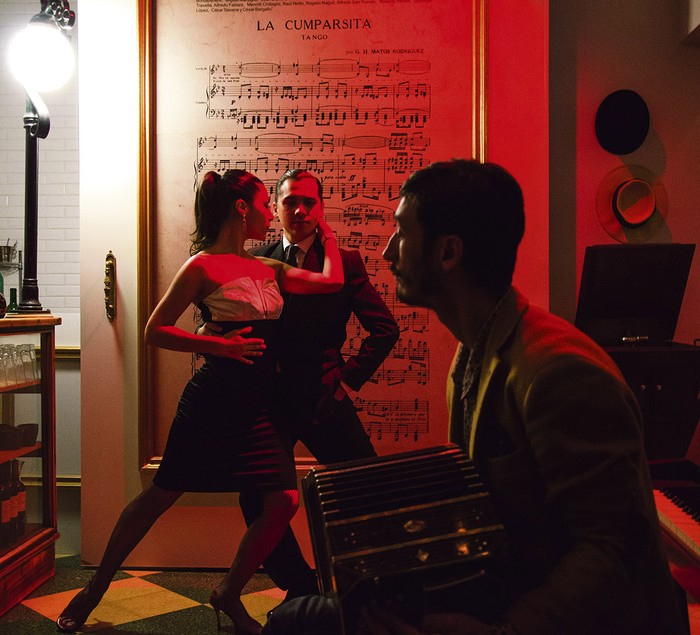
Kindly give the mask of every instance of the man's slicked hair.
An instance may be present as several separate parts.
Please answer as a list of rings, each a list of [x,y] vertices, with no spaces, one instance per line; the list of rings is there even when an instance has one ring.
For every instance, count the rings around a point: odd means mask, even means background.
[[[281,189],[283,184],[286,180],[298,181],[304,178],[311,178],[316,182],[318,190],[319,200],[323,202],[323,189],[321,181],[313,174],[307,170],[303,169],[291,169],[284,172],[279,178],[276,184],[275,195],[275,201],[279,198]]]

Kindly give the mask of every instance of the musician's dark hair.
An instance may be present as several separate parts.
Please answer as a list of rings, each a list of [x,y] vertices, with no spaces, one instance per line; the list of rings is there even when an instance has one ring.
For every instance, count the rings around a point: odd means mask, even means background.
[[[519,184],[509,172],[497,164],[462,159],[434,163],[413,173],[402,185],[399,195],[415,210],[424,234],[424,246],[427,250],[436,237],[452,234],[459,236],[463,244],[462,265],[472,281],[480,287],[501,293],[511,285],[519,243],[523,237],[525,223],[523,194]]]
[[[279,198],[281,189],[284,182],[290,179],[296,181],[306,178],[311,178],[316,182],[318,190],[319,200],[323,201],[323,188],[322,183],[319,178],[309,171],[305,169],[290,169],[284,172],[279,178],[276,184],[275,193],[275,201]]]
[[[258,177],[244,170],[235,169],[226,171],[222,175],[217,172],[211,171],[204,174],[196,192],[194,209],[195,221],[195,230],[191,235],[190,255],[193,255],[211,246],[215,241],[218,235],[222,224],[231,210],[236,201],[241,199],[250,205],[262,182]]]

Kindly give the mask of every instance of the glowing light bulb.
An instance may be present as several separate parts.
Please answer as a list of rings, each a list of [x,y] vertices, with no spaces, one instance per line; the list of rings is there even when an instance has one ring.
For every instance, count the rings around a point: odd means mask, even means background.
[[[18,81],[26,87],[41,92],[48,92],[53,91],[65,85],[72,75],[75,63],[73,51],[70,42],[60,29],[50,24],[32,23],[14,37],[10,45],[8,58],[11,72]]]

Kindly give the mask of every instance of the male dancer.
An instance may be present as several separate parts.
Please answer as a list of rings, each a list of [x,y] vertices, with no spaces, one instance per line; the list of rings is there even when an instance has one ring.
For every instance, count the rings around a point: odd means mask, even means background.
[[[300,440],[321,464],[371,457],[376,455],[349,395],[358,390],[368,381],[392,349],[399,336],[399,329],[390,311],[372,284],[358,251],[341,249],[345,280],[342,290],[330,295],[286,295],[280,326],[279,359],[280,371],[276,388],[280,424],[290,443],[290,449]],[[322,183],[309,171],[296,169],[285,172],[277,182],[273,209],[279,217],[283,228],[283,240],[256,248],[252,254],[287,261],[296,266],[320,272],[324,256],[323,242],[315,227],[324,212]],[[306,562],[290,527],[265,564],[266,571],[278,586],[288,591],[286,599],[317,592],[315,573]],[[353,313],[367,333],[356,353],[345,359],[341,353],[346,337],[347,322]],[[249,495],[241,495],[240,504],[248,524],[257,516],[259,502]]]

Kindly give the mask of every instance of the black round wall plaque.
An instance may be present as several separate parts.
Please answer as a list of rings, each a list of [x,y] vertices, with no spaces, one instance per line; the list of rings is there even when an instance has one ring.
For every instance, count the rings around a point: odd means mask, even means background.
[[[650,120],[649,111],[645,102],[639,94],[631,90],[624,89],[613,92],[604,99],[600,105],[596,114],[595,127],[596,136],[601,146],[610,153],[619,155],[628,154],[639,148],[644,141],[648,133]]]

